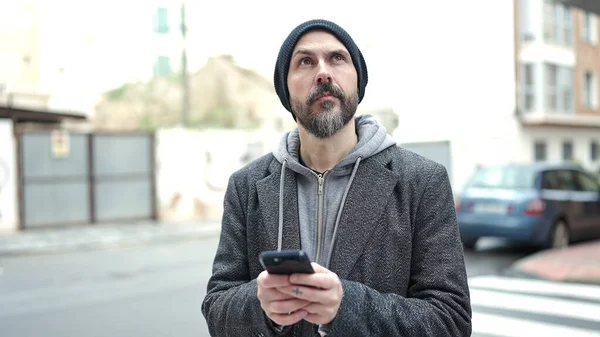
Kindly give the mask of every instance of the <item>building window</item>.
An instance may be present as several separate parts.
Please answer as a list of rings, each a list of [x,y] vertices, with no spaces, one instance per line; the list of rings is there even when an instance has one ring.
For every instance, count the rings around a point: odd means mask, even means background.
[[[550,111],[556,111],[558,106],[558,96],[557,91],[558,73],[557,69],[558,67],[554,65],[546,64],[546,109]]]
[[[546,143],[542,141],[536,141],[534,144],[534,159],[536,162],[543,161],[547,160],[546,147]]]
[[[543,25],[544,29],[544,39],[547,43],[571,46],[573,45],[573,33],[574,29],[573,20],[573,14],[571,8],[563,5],[556,0],[544,0],[544,21]]]
[[[582,16],[583,18],[582,23],[582,27],[581,31],[583,40],[592,44],[597,44],[597,31],[598,33],[597,25],[597,21],[596,17],[593,13],[589,13],[585,12]]]
[[[559,66],[551,64],[545,64],[545,98],[545,110],[549,112],[568,113],[573,113],[574,109],[573,96],[573,71],[569,68]]]
[[[587,71],[584,75],[584,84],[583,101],[585,106],[589,108],[595,108],[597,105],[597,82],[595,74],[591,71]]]
[[[531,0],[520,0],[519,3],[520,6],[519,11],[519,24],[521,32],[521,41],[531,41],[535,40],[534,26],[530,18],[534,10],[532,9],[532,5]]]
[[[528,112],[536,110],[535,91],[535,68],[534,64],[523,64],[521,68],[522,78],[522,101],[524,111]]]
[[[157,8],[157,9],[154,16],[154,32],[157,33],[161,34],[165,34],[169,32],[168,17],[168,12],[166,8]]]
[[[154,70],[153,72],[155,77],[160,77],[168,75],[172,73],[170,61],[169,57],[165,56],[158,56],[155,62],[154,66]]]
[[[564,161],[572,161],[573,159],[573,143],[570,141],[566,141],[564,142],[563,143],[563,147],[562,156]]]
[[[599,145],[597,141],[592,141],[590,144],[590,157],[591,161],[596,161],[600,159],[600,152]]]

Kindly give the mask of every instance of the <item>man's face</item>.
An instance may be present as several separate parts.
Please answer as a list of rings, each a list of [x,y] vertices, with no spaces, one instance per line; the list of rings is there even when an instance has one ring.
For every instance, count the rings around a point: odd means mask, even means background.
[[[293,112],[298,122],[310,133],[319,138],[327,138],[335,134],[347,124],[353,117],[356,111],[358,104],[357,74],[350,55],[344,45],[334,36],[327,32],[321,31],[311,31],[302,36],[296,45],[292,54],[288,75],[287,83]]]

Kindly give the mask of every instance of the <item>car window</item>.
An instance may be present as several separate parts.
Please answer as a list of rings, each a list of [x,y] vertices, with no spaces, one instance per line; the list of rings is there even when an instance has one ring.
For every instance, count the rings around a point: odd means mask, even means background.
[[[589,191],[598,192],[600,191],[600,187],[599,186],[593,179],[586,175],[580,172],[575,172],[577,190],[582,191]]]
[[[555,171],[554,171],[557,177],[558,184],[558,188],[556,189],[562,190],[566,190],[571,191],[576,190],[576,188],[574,180],[574,176],[571,171],[567,170],[557,170]]]
[[[500,166],[498,167],[485,167],[478,170],[469,181],[466,186],[473,188],[495,188],[518,189],[528,189],[534,187],[536,174],[532,168],[525,166]]]
[[[542,189],[547,189],[556,190],[560,189],[560,183],[555,171],[544,171],[542,174]]]
[[[550,170],[542,172],[542,189],[559,190],[568,191],[576,189],[576,185],[573,179],[573,175],[571,171],[565,170]]]

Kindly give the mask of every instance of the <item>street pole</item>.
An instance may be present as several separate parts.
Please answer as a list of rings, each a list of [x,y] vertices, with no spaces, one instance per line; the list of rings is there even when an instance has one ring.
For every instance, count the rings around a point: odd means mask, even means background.
[[[182,123],[183,127],[189,126],[190,100],[190,93],[188,73],[188,65],[186,45],[187,43],[187,28],[186,21],[185,0],[182,0],[181,5],[181,31],[183,43],[182,52],[182,83],[183,95]]]

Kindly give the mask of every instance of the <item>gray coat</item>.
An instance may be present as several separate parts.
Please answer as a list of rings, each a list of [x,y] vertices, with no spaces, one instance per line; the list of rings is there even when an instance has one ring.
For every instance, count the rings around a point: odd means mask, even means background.
[[[459,236],[451,188],[446,170],[443,166],[400,147],[393,146],[361,162],[345,204],[329,269],[337,274],[341,280],[344,294],[339,312],[330,327],[328,336],[471,336],[471,307],[462,247]],[[256,277],[263,271],[258,259],[260,251],[277,249],[280,174],[282,165],[270,153],[231,175],[225,197],[221,236],[202,309],[212,336],[294,336],[305,335],[307,326],[318,337],[317,328],[304,321],[278,332],[262,310],[257,295]],[[300,249],[297,188],[295,175],[287,173],[285,177],[283,249]]]

